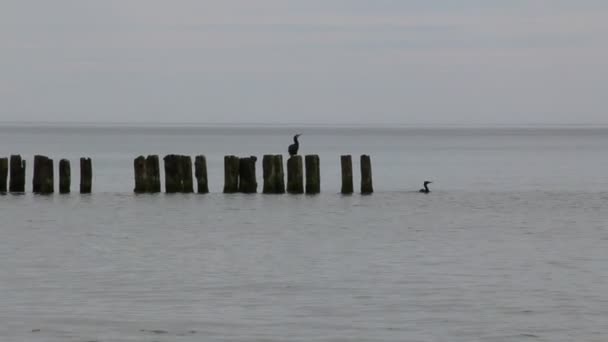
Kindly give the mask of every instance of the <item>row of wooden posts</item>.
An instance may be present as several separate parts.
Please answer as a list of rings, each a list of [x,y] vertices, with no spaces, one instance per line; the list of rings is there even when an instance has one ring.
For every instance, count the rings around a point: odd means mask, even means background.
[[[281,194],[286,192],[292,194],[316,194],[321,192],[320,169],[320,160],[318,155],[306,155],[303,162],[302,156],[297,155],[289,157],[287,161],[287,184],[285,180],[282,155],[264,155],[262,160],[263,182],[262,192],[266,194]],[[257,156],[239,157],[231,155],[224,157],[224,193],[258,193],[258,188],[256,173]],[[172,154],[164,157],[165,185],[165,193],[194,193],[194,183],[192,171],[192,162],[190,156]],[[160,163],[158,155],[138,156],[134,161],[135,187],[134,192],[139,193],[157,193],[161,191],[160,170]],[[206,161],[206,156],[200,155],[195,157],[194,167],[198,193],[204,194],[209,192]],[[341,192],[349,195],[354,192],[352,165],[352,157],[344,154],[341,158],[342,183]],[[369,194],[373,193],[371,158],[367,155],[361,155],[361,194]]]
[[[7,158],[0,158],[0,193],[21,193],[25,192],[26,176],[26,161],[19,155],[11,155],[10,160]],[[55,192],[54,181],[54,173],[53,160],[45,156],[37,155],[34,158],[32,189],[34,193],[49,194]],[[80,193],[91,193],[92,189],[92,163],[90,158],[80,158]],[[65,194],[70,193],[71,177],[71,171],[70,162],[65,159],[61,159],[59,163],[59,192]],[[7,188],[7,179],[10,180]]]
[[[263,180],[263,194],[281,194],[286,192],[293,194],[316,194],[321,191],[320,170],[320,160],[318,155],[307,155],[303,158],[298,155],[289,157],[287,161],[287,184],[285,180],[282,155],[264,155],[262,160]],[[257,156],[239,157],[231,155],[224,157],[224,193],[257,193],[258,189],[256,174]],[[165,185],[165,193],[194,193],[194,188],[191,156],[171,154],[164,157]],[[156,193],[161,192],[160,163],[158,155],[138,156],[134,161],[135,193]],[[9,158],[0,158],[0,192],[25,193],[25,181],[26,161],[19,155],[13,155]],[[37,155],[34,158],[32,189],[34,193],[45,194],[55,193],[53,160],[45,156]],[[198,193],[209,193],[206,160],[205,156],[200,155],[195,157],[194,167]],[[352,165],[352,156],[344,155],[341,159],[342,186],[340,191],[344,194],[350,194],[354,192]],[[369,194],[373,193],[371,163],[369,155],[361,155],[361,194]],[[92,183],[92,163],[90,158],[80,158],[80,193],[91,193]],[[62,158],[59,163],[59,193],[65,194],[70,193],[71,181],[70,161]]]

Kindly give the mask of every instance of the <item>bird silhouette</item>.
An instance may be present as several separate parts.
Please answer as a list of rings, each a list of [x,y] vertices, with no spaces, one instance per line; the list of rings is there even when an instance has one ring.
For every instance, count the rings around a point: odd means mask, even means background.
[[[428,187],[428,183],[429,184],[433,183],[430,181],[425,181],[424,184],[424,188],[419,190],[420,193],[424,193],[427,194],[431,192]]]
[[[298,137],[302,134],[297,134],[293,137],[294,143],[290,145],[289,144],[288,151],[290,156],[292,156],[297,155],[299,148],[299,144]]]

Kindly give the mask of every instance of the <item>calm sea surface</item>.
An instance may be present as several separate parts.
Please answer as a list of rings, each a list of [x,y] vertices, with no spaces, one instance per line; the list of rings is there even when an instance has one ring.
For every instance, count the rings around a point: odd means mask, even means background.
[[[93,195],[0,195],[0,342],[70,341],[401,341],[608,341],[608,128],[437,128],[193,127],[45,126],[1,125],[0,130],[0,157],[19,153],[28,159],[28,192],[31,188],[31,165],[34,153],[72,160],[73,181],[78,181],[78,157],[93,157],[94,176]],[[321,155],[322,194],[317,196],[221,195],[223,183],[223,155],[232,154],[243,156],[284,153],[293,133],[301,133],[301,153]],[[140,154],[206,154],[211,195],[133,195],[133,159]],[[371,196],[340,196],[340,154],[354,155],[355,182],[359,181],[358,154],[371,154],[376,192]],[[431,195],[417,194],[423,180],[434,180]],[[261,189],[261,165],[258,161],[258,180]]]

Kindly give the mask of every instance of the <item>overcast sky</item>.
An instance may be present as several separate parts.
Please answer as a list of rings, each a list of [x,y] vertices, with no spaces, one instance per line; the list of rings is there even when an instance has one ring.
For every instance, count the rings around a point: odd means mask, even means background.
[[[281,0],[2,0],[0,7],[0,121],[188,122],[207,123],[304,123],[443,124],[608,123],[608,0],[596,0]]]

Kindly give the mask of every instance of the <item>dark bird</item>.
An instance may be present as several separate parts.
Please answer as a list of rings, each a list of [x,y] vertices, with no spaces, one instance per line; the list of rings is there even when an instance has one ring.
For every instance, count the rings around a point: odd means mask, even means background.
[[[424,193],[427,194],[431,192],[428,187],[428,183],[429,184],[433,183],[430,181],[425,181],[424,184],[424,188],[419,190],[420,193]]]
[[[299,147],[298,137],[302,134],[297,134],[293,137],[294,143],[290,145],[289,144],[288,151],[290,156],[292,156],[297,155]]]

